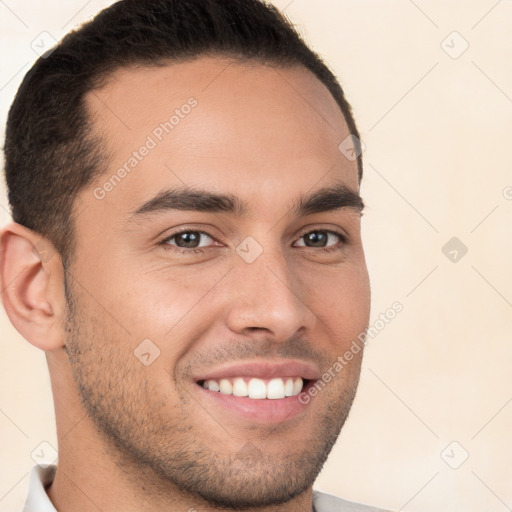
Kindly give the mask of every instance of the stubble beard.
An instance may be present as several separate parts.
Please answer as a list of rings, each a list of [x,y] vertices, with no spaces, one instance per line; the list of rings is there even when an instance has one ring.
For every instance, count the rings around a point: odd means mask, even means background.
[[[73,286],[65,280],[67,304],[66,327],[68,335],[66,348],[74,379],[82,406],[100,435],[112,449],[110,453],[125,472],[152,474],[160,489],[168,488],[170,494],[177,489],[190,495],[191,501],[198,497],[217,508],[241,510],[283,504],[299,496],[311,488],[339,435],[349,413],[356,392],[359,376],[359,368],[349,388],[330,392],[325,389],[320,393],[330,397],[300,450],[277,457],[265,451],[265,436],[260,433],[240,441],[240,451],[225,453],[216,441],[208,445],[207,436],[199,434],[191,415],[200,407],[181,386],[175,388],[181,400],[171,406],[158,383],[151,381],[151,370],[138,362],[131,351],[131,344],[107,331],[99,318],[90,314]]]

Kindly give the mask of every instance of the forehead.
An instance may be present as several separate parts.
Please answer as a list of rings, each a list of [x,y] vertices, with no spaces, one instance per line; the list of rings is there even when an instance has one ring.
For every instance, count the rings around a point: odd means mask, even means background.
[[[287,192],[297,195],[301,189],[341,182],[358,190],[357,164],[345,158],[337,148],[350,133],[339,107],[325,86],[303,67],[281,68],[254,62],[239,62],[219,58],[203,57],[192,61],[152,67],[133,67],[117,70],[101,88],[90,92],[86,99],[95,130],[104,142],[110,156],[108,171],[95,182],[95,187],[111,181],[104,205],[116,203],[117,207],[136,203],[162,188],[174,185],[208,188],[251,198],[264,196],[273,201]]]

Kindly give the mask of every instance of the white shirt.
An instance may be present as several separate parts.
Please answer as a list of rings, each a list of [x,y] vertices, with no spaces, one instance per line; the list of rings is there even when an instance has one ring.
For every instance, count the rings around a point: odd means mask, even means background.
[[[45,468],[36,465],[32,470],[30,474],[28,496],[24,507],[23,512],[58,512],[51,502],[45,490],[53,481],[56,469],[56,465],[51,465]],[[335,496],[314,490],[313,493],[313,512],[385,512],[385,511],[364,505],[344,500]]]

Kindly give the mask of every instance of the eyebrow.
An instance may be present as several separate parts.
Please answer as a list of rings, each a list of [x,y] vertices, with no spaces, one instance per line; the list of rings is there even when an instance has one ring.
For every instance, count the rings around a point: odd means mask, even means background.
[[[360,214],[364,208],[364,203],[359,194],[343,184],[334,186],[321,188],[306,196],[301,196],[295,203],[292,209],[292,213],[297,216],[303,216],[316,213],[320,213],[330,211],[346,208],[354,210]]]
[[[131,213],[129,220],[132,221],[147,215],[161,213],[169,211],[193,211],[213,213],[228,213],[237,217],[245,217],[249,210],[247,204],[235,195],[214,193],[204,190],[193,189],[188,187],[181,187],[162,190],[155,196],[144,203]],[[342,184],[329,187],[324,187],[304,196],[300,197],[293,202],[291,209],[291,214],[298,217],[346,208],[354,210],[360,214],[364,208],[364,204],[361,195]]]

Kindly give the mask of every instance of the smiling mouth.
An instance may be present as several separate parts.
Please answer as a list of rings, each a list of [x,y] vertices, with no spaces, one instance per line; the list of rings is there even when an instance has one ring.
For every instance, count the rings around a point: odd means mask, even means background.
[[[270,379],[263,379],[255,377],[237,377],[233,378],[197,380],[197,384],[210,391],[226,395],[231,395],[239,397],[245,397],[256,400],[268,399],[273,400],[282,399],[299,395],[312,381],[308,379],[304,379],[300,377],[278,377]]]

